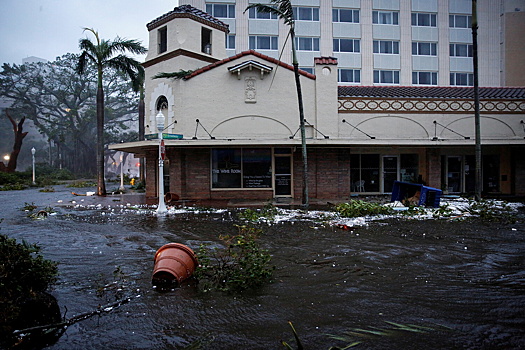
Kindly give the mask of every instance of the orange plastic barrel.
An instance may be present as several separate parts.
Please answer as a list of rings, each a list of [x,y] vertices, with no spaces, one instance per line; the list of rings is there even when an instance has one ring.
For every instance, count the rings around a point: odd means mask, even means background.
[[[152,280],[153,284],[167,284],[175,282],[179,284],[191,276],[194,272],[198,264],[198,261],[196,256],[192,249],[185,245],[177,243],[169,243],[158,249],[155,255],[154,262],[155,263],[153,273]]]

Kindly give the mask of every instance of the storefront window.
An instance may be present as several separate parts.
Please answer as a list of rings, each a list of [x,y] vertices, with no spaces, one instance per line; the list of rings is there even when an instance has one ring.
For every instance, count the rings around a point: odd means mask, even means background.
[[[229,188],[233,189],[244,188],[272,188],[271,157],[271,149],[262,149],[257,148],[253,149],[212,149],[212,188]]]
[[[400,177],[401,181],[415,183],[418,179],[418,154],[400,154]]]
[[[241,149],[214,149],[212,152],[212,188],[241,188]]]
[[[242,149],[243,171],[243,188],[271,188],[271,182],[272,178],[271,169],[271,149]]]
[[[380,178],[380,158],[379,154],[356,154],[351,156],[351,174],[352,192],[379,192]]]

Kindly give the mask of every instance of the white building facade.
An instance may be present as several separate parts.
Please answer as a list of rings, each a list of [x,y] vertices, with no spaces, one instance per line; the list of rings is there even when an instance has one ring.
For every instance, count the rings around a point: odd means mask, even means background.
[[[166,157],[164,164],[165,191],[187,200],[209,200],[301,198],[302,163],[298,108],[293,68],[287,63],[255,50],[246,50],[233,55],[227,54],[228,25],[204,12],[184,4],[148,23],[150,35],[149,52],[144,65],[146,71],[145,94],[146,116],[146,134],[154,136],[157,132],[155,118],[160,112],[164,118]],[[474,189],[475,150],[473,88],[457,86],[398,86],[394,84],[340,84],[340,67],[345,58],[312,56],[312,72],[300,71],[306,123],[310,196],[317,200],[344,200],[355,194],[386,194],[391,192],[394,180],[425,183],[449,193],[471,193]],[[487,194],[525,195],[525,123],[525,88],[497,87],[482,87],[480,91],[483,162],[483,192]],[[153,198],[158,194],[158,138],[114,145],[110,149],[122,150],[146,158],[146,196]],[[171,77],[158,78],[159,73],[180,73]]]

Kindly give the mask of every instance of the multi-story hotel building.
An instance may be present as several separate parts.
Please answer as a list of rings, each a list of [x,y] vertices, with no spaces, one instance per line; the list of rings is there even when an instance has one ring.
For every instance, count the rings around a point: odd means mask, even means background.
[[[340,84],[376,85],[380,84],[429,86],[473,86],[472,0],[292,0],[296,22],[296,42],[300,67],[313,74],[315,57],[329,56],[338,58],[338,80]],[[477,0],[479,70],[479,86],[525,86],[525,59],[525,41],[521,39],[525,33],[525,0]],[[246,9],[251,3],[270,3],[267,0],[181,0],[212,15],[230,26],[226,41],[227,54],[231,56],[247,50],[253,50],[291,64],[290,44],[287,40],[288,28],[283,22],[268,14]]]

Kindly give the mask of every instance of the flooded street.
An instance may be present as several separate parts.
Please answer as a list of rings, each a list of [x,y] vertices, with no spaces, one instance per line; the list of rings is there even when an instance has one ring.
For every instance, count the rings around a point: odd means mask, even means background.
[[[195,250],[203,243],[219,246],[219,234],[236,234],[236,216],[229,212],[184,212],[157,217],[152,210],[126,209],[126,196],[107,197],[103,207],[85,207],[90,203],[96,203],[97,197],[74,197],[68,189],[57,185],[55,193],[43,193],[33,190],[0,192],[0,233],[41,246],[44,257],[59,262],[59,281],[52,290],[66,318],[94,310],[99,306],[115,301],[117,296],[130,296],[130,302],[113,310],[71,325],[50,349],[182,349],[197,341],[208,342],[202,349],[283,349],[280,339],[294,345],[293,334],[287,321],[292,322],[306,349],[329,349],[331,345],[343,347],[355,341],[362,341],[356,349],[525,349],[525,227],[522,208],[520,223],[505,225],[478,221],[387,219],[351,231],[346,231],[326,223],[310,221],[286,221],[269,225],[260,223],[263,233],[258,241],[272,256],[272,264],[276,266],[273,282],[253,292],[234,295],[217,292],[203,293],[191,281],[172,291],[161,293],[151,287],[154,251],[168,242],[184,243]],[[393,329],[392,323],[418,326],[421,332],[397,331],[389,335],[349,334],[356,329],[369,330]],[[31,201],[41,209],[50,205],[57,213],[41,220],[30,219],[20,208]],[[75,208],[71,200],[83,205]]]

